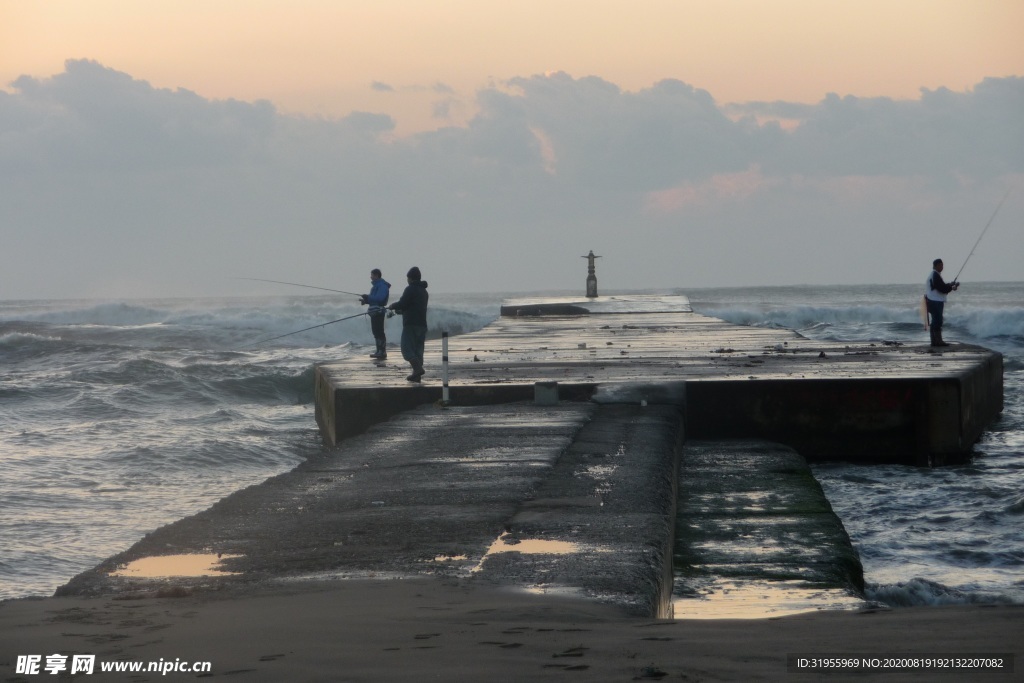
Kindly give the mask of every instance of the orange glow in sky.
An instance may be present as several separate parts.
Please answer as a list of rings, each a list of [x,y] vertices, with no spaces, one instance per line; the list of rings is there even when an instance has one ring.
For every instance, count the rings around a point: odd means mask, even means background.
[[[825,0],[644,0],[635,4],[614,0],[518,0],[514,3],[483,0],[217,0],[89,0],[51,0],[41,3],[0,0],[0,82],[5,86],[23,73],[41,79],[62,72],[65,59],[92,59],[158,87],[190,89],[210,99],[268,99],[284,112],[339,117],[356,110],[390,113],[405,131],[463,122],[473,113],[473,94],[479,88],[514,77],[562,70],[576,77],[596,75],[627,90],[639,90],[665,78],[675,78],[707,91],[720,103],[765,100],[817,102],[827,93],[914,98],[921,87],[965,90],[985,78],[1024,74],[1024,2],[1017,0],[860,0],[854,3]],[[431,117],[440,99],[446,100],[446,118]]]

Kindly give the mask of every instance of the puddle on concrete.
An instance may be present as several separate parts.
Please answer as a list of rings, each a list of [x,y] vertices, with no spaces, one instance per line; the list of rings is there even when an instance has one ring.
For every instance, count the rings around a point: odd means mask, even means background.
[[[523,586],[519,590],[528,594],[537,595],[555,595],[565,597],[573,597],[586,598],[586,594],[581,588],[546,584],[542,585],[536,583],[535,585]]]
[[[611,476],[619,467],[618,465],[590,465],[583,469],[584,473],[595,478],[606,478]]]
[[[527,554],[570,554],[580,552],[579,544],[569,542],[534,539],[523,539],[512,542],[505,541],[509,532],[503,532],[490,546],[484,556],[485,558],[489,555],[502,552],[517,552]]]
[[[788,547],[774,539],[765,539],[761,537],[755,537],[749,536],[737,536],[731,548],[716,541],[704,543],[695,543],[690,546],[699,551],[704,551],[709,554],[713,552],[721,552],[733,554],[740,553],[746,556],[775,556]]]
[[[503,532],[490,546],[472,572],[480,571],[488,558],[496,553],[514,552],[526,554],[568,555],[586,551],[607,552],[607,549],[590,546],[585,547],[573,542],[536,539],[523,539],[507,540],[509,532]]]
[[[464,561],[469,558],[465,555],[439,555],[434,558],[434,562]]]
[[[752,619],[769,618],[825,610],[854,610],[864,607],[864,601],[838,589],[823,589],[807,588],[800,582],[775,581],[771,582],[721,582],[708,587],[701,597],[673,599],[673,614],[675,619]]]
[[[242,555],[222,555],[214,553],[207,554],[197,554],[175,555],[145,557],[130,563],[110,574],[116,576],[136,578],[158,578],[220,576],[232,575],[238,573],[220,570],[215,567],[225,559],[240,557]]]
[[[593,491],[595,495],[599,496],[610,493],[613,488],[610,479],[619,466],[617,465],[591,465],[576,473],[578,475],[588,476],[594,480],[595,484]]]

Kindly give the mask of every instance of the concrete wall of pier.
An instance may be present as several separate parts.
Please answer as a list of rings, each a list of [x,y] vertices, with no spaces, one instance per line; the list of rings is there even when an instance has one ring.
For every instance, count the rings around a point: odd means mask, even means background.
[[[685,392],[665,392],[665,396],[683,410],[688,433],[697,439],[764,438],[789,445],[812,461],[840,461],[929,465],[944,465],[965,461],[984,430],[1002,411],[1002,357],[995,355],[972,370],[953,377],[917,379],[769,380],[731,380],[685,382]],[[335,444],[393,416],[421,405],[440,402],[442,395],[438,386],[356,388],[334,385],[318,368],[316,375],[316,419],[326,443]],[[492,405],[533,399],[534,384],[503,384],[482,386],[451,386],[450,399],[454,405]],[[600,388],[596,383],[559,384],[560,400],[589,401]]]
[[[1002,357],[995,355],[971,370],[955,376],[920,379],[891,379],[877,378],[818,380],[709,381],[687,383],[685,412],[688,431],[694,438],[764,438],[787,444],[812,461],[838,461],[932,465],[951,464],[964,461],[988,424],[1002,411]]]

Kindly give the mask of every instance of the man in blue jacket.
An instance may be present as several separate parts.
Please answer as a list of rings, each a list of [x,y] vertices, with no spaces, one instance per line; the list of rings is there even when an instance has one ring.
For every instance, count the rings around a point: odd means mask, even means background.
[[[425,372],[423,368],[425,343],[427,331],[426,311],[428,303],[427,282],[422,279],[420,269],[414,266],[407,273],[408,284],[399,300],[388,308],[403,316],[403,328],[401,342],[402,356],[411,364],[413,372],[405,379],[411,382],[420,382]]]
[[[369,306],[368,313],[371,324],[371,329],[376,345],[375,353],[370,354],[370,358],[382,360],[387,359],[386,340],[384,325],[386,314],[386,306],[389,298],[390,284],[382,278],[382,273],[380,269],[375,268],[370,272],[371,287],[370,294],[361,296],[361,303]]]

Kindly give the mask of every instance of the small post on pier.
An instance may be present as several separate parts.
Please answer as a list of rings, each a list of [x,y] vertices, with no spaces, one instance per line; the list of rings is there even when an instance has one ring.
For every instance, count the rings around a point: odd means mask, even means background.
[[[588,259],[588,275],[586,281],[586,297],[591,298],[598,298],[595,262],[595,258],[601,258],[601,256],[595,256],[591,249],[588,254],[581,257]]]
[[[442,367],[443,371],[442,376],[443,381],[442,394],[442,405],[447,407],[450,403],[449,395],[448,352],[448,331],[442,331]]]

